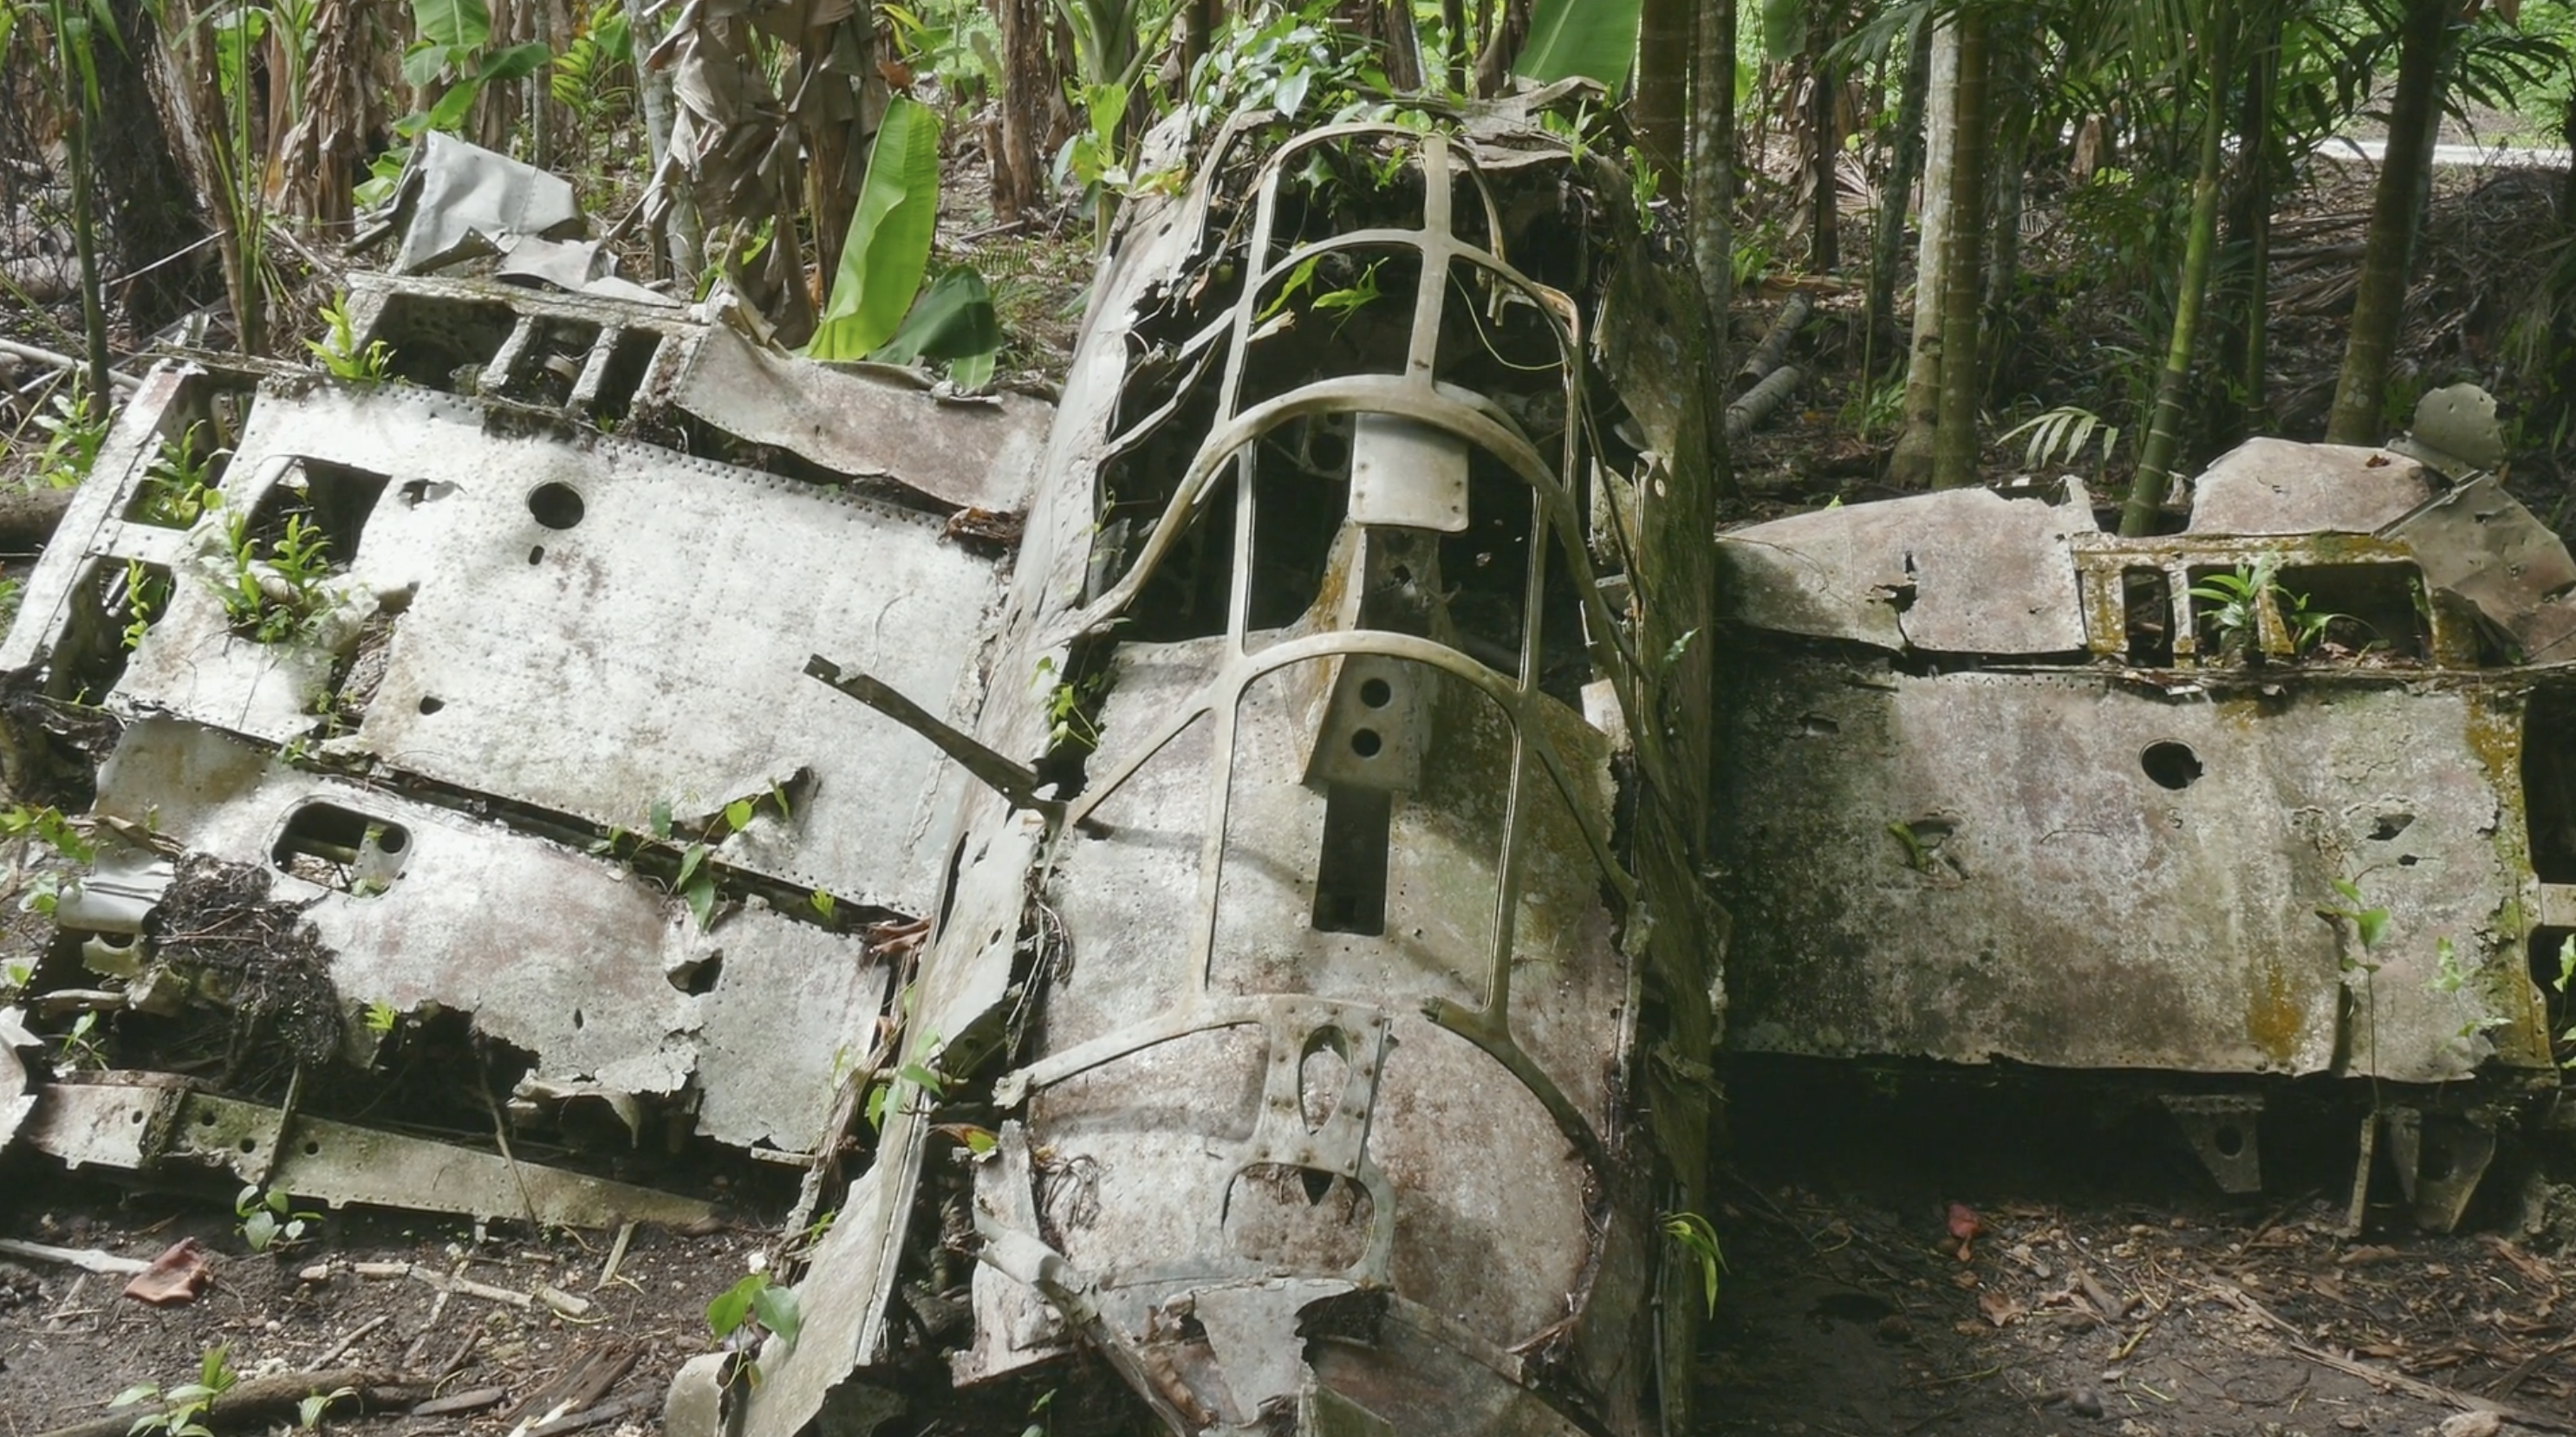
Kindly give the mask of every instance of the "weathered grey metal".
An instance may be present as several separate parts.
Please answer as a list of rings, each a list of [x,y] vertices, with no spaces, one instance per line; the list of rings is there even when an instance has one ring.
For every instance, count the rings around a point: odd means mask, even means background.
[[[523,1218],[540,1224],[597,1228],[633,1220],[687,1226],[712,1220],[715,1210],[705,1202],[440,1143],[217,1097],[174,1082],[60,1083],[46,1085],[23,1135],[29,1147],[71,1165],[149,1172],[182,1169],[223,1172],[233,1179],[322,1201],[334,1208],[354,1203],[487,1218]]]
[[[2217,535],[2299,535],[2334,532],[2374,534],[2431,496],[2433,487],[2422,463],[2385,449],[2291,442],[2267,436],[2250,439],[2216,460],[2194,480],[2187,533]]]
[[[2510,637],[2516,660],[2534,665],[2576,661],[2576,562],[2550,529],[2504,492],[2494,475],[2482,475],[2451,489],[2387,527],[2387,534],[2406,543],[2432,586],[2466,598],[2499,630]]]
[[[1739,1052],[2225,1074],[2332,1074],[2424,1085],[2551,1074],[2551,1032],[2532,947],[2575,911],[2559,897],[2575,873],[2539,872],[2540,815],[2569,813],[2570,798],[2532,789],[2568,744],[2539,718],[2565,671],[2535,662],[2561,653],[2576,570],[2559,541],[2484,475],[2438,493],[2424,465],[2386,452],[2254,441],[2202,475],[2184,534],[2126,539],[2074,525],[2062,559],[2005,527],[1967,528],[1958,516],[2015,506],[1945,494],[1821,512],[1728,533],[1718,545],[1732,574],[1766,589],[1734,595],[1722,758],[1723,862],[1736,916],[1729,1038]],[[2024,624],[2035,603],[2076,628],[2075,652],[1934,643],[1918,625],[1937,575],[1965,574],[1969,634]],[[2260,1182],[2248,1094],[2170,1097],[2187,1135],[2230,1191]],[[2453,1221],[2466,1195],[2434,1172],[2426,1220]]]
[[[176,1013],[193,990],[163,971],[149,918],[181,853],[264,869],[327,954],[354,1054],[373,1050],[357,1009],[464,1011],[478,1031],[528,1055],[512,1114],[540,1120],[567,1101],[601,1101],[635,1130],[647,1113],[737,1147],[797,1158],[825,1144],[839,1081],[872,1047],[893,983],[864,940],[815,914],[931,911],[947,864],[928,831],[950,821],[969,781],[929,743],[897,727],[847,734],[844,704],[799,671],[825,645],[961,717],[980,702],[979,652],[1006,566],[946,537],[943,499],[907,484],[904,452],[868,497],[834,483],[782,478],[555,421],[629,416],[643,430],[683,412],[662,388],[711,333],[701,316],[467,281],[365,279],[354,284],[358,342],[385,341],[409,383],[341,386],[306,377],[169,366],[155,372],[110,436],[0,653],[48,692],[98,703],[130,720],[99,776],[100,873],[65,896],[60,918],[134,1003]],[[232,437],[230,463],[193,528],[165,527],[178,499],[152,471],[161,446],[221,413]],[[1009,474],[1043,408],[1016,398],[991,424],[958,423],[922,454],[924,474]],[[281,511],[327,536],[328,574],[296,581],[258,547]],[[675,832],[666,853],[716,884],[691,903],[628,865],[659,825]],[[466,1167],[445,1187],[336,1189],[441,1210],[493,1210]],[[266,643],[246,632],[236,581],[301,608],[291,635]],[[950,411],[919,390],[870,379],[909,408],[885,417],[918,427]]]
[[[714,326],[691,348],[656,398],[745,442],[785,449],[839,475],[889,478],[948,506],[1014,514],[1023,510],[1043,446],[1052,407],[1017,393],[941,396],[914,373],[878,365],[827,366],[788,358],[752,344],[724,326]]]
[[[418,273],[501,248],[517,235],[557,238],[580,233],[584,222],[568,180],[433,129],[422,133],[397,183],[392,222],[404,230],[391,267],[397,273]]]
[[[158,835],[191,851],[250,864],[268,864],[298,814],[321,804],[400,834],[403,872],[375,892],[336,890],[284,872],[275,879],[278,896],[300,904],[335,959],[331,975],[346,1001],[415,1012],[429,1006],[471,1014],[476,1028],[535,1056],[535,1080],[583,1080],[629,1096],[674,1098],[694,1088],[696,1129],[727,1144],[804,1152],[815,1146],[832,1099],[830,1073],[845,1036],[882,1010],[889,979],[884,967],[854,958],[850,942],[755,903],[708,933],[698,930],[682,904],[619,866],[551,841],[331,776],[294,769],[240,738],[168,717],[138,720],[101,774],[97,813],[153,824]]]
[[[1611,741],[1570,706],[1589,680],[1626,731],[1658,687],[1633,660],[1641,634],[1602,601],[1596,558],[1626,552],[1624,534],[1590,531],[1585,315],[1503,258],[1508,233],[1482,160],[1552,195],[1566,154],[1523,121],[1452,139],[1370,124],[1327,127],[1248,160],[1222,135],[1187,194],[1130,209],[1067,383],[975,741],[1003,755],[1047,747],[1051,685],[1070,679],[1086,780],[1051,830],[1000,792],[968,801],[948,914],[926,954],[904,1051],[952,1076],[974,1071],[1004,1018],[1027,1036],[993,1087],[1000,1143],[974,1172],[974,1331],[951,1363],[960,1380],[988,1381],[1083,1346],[1103,1355],[1169,1430],[1500,1432],[1640,1431],[1655,1395],[1636,1362],[1658,1261],[1648,1201],[1628,1171],[1639,968],[1617,939],[1641,891],[1614,834]],[[833,1410],[878,1411],[870,1369],[889,1366],[895,1240],[927,1176],[922,1087],[897,1078],[878,1155],[809,1271],[805,1334],[766,1351],[744,1430],[780,1437]],[[1287,330],[1283,285],[1340,254],[1443,280],[1390,290],[1366,360],[1284,384],[1251,361]],[[1391,156],[1420,221],[1283,224],[1285,180],[1317,156]],[[1442,322],[1468,324],[1464,296],[1526,319],[1554,359],[1499,395],[1453,383]],[[1439,536],[1491,530],[1528,555],[1499,641],[1472,640],[1446,581]],[[1147,638],[1131,626],[1171,623],[1149,596],[1197,553],[1218,556],[1197,632]],[[1293,603],[1255,593],[1288,514],[1315,515],[1320,556]],[[1541,1366],[1520,1354],[1544,1353],[1584,1416],[1533,1388]],[[1678,653],[1681,614],[1657,608],[1645,634]],[[1121,459],[1158,442],[1169,466],[1122,478]],[[1352,435],[1337,460],[1312,463],[1315,433]],[[1451,201],[1476,207],[1483,242],[1460,239]],[[1692,943],[1695,909],[1677,896],[1664,921]],[[1517,415],[1561,414],[1543,451]],[[1149,313],[1157,333],[1189,335],[1160,356],[1140,341]],[[1100,520],[1121,505],[1148,510],[1142,529]],[[1004,685],[1034,672],[1038,692],[1014,702]],[[1177,368],[1178,393],[1145,387]]]
[[[2083,616],[2064,601],[2074,579],[2073,537],[2095,531],[2088,500],[2079,489],[2058,504],[2037,497],[2009,498],[1985,489],[1964,489],[1907,501],[1819,511],[1732,532],[1719,541],[1726,619],[1751,628],[1869,644],[1883,649],[1997,655],[2071,653],[2084,647]]]

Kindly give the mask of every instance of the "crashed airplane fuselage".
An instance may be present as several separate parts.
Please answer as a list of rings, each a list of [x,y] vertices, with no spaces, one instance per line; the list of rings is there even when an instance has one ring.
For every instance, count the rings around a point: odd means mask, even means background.
[[[303,1195],[576,1220],[688,1216],[652,1192],[547,1175],[520,1196],[472,1175],[423,1183],[424,1154],[338,1120],[323,1077],[369,1061],[392,1016],[462,1015],[478,1040],[520,1055],[513,1120],[608,1119],[630,1145],[706,1140],[810,1168],[808,1207],[837,1213],[804,1265],[802,1333],[696,1366],[673,1393],[672,1430],[853,1430],[1095,1362],[1170,1431],[1638,1432],[1684,1411],[1698,1259],[1665,1226],[1700,1206],[1719,935],[1697,875],[1705,774],[1710,499],[1695,289],[1613,171],[1536,124],[1547,95],[1438,126],[1229,124],[1194,157],[1192,185],[1123,216],[1059,407],[790,360],[710,313],[469,281],[363,280],[351,303],[357,351],[381,341],[394,384],[179,364],[151,376],[42,563],[0,660],[20,675],[21,768],[92,749],[103,854],[60,907],[71,962],[168,1013],[234,1002],[296,1080],[274,1106],[172,1084],[48,1086],[24,1139],[75,1163],[206,1165]],[[291,990],[258,953],[204,938],[232,913],[298,956]],[[211,432],[230,456],[209,490],[174,485],[171,451]]]

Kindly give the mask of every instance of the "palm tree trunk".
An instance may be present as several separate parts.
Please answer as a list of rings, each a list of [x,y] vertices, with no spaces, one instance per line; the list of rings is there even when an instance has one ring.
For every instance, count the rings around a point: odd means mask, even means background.
[[[1831,0],[1808,0],[1806,57],[1809,68],[1807,104],[1810,269],[1819,274],[1829,274],[1840,266],[1837,168],[1841,152],[1838,105],[1842,77],[1840,65],[1830,58],[1840,7]]]
[[[1633,125],[1642,150],[1657,171],[1668,180],[1678,180],[1683,171],[1687,68],[1692,56],[1692,0],[1641,0],[1635,92],[1632,102]]]
[[[1950,186],[1954,208],[1946,244],[1942,305],[1940,398],[1933,438],[1933,488],[1963,488],[1976,483],[1978,458],[1977,413],[1983,387],[1977,361],[1980,308],[1978,291],[1986,229],[1981,216],[1955,209],[1963,201],[1972,205],[1985,195],[1988,116],[1988,16],[1973,7],[1961,11],[1954,22],[1959,32],[1953,149]]]
[[[2034,26],[2025,18],[2006,19],[2002,35],[1989,37],[1988,112],[1996,116],[1986,168],[1989,179],[1989,234],[1981,281],[1981,324],[1977,370],[1982,379],[1981,396],[1998,378],[2018,272],[2027,162],[2031,139],[2033,106],[2031,48],[2037,37]]]
[[[1732,209],[1734,189],[1736,0],[1698,0],[1691,82],[1692,124],[1689,182],[1689,216],[1694,260],[1709,311],[1713,346],[1707,373],[1719,376],[1729,373],[1727,358],[1732,291]]]
[[[2326,432],[2328,443],[2371,444],[2383,438],[2381,415],[2389,366],[2403,307],[2420,188],[2429,172],[2433,138],[2432,111],[2438,96],[2439,63],[2452,0],[2408,0],[2400,36],[2398,78],[2342,365]]]
[[[2179,453],[2190,362],[2215,247],[2226,93],[2228,31],[2235,21],[2221,0],[2212,0],[2204,14],[2206,104],[2181,285],[2165,365],[2159,377],[2150,424],[2143,446],[2139,466],[2123,511],[2121,534],[2133,537],[2151,534],[2169,487],[2172,467]]]
[[[1865,306],[1865,333],[1873,345],[1891,326],[1896,275],[1912,190],[1922,170],[1924,155],[1923,127],[1931,63],[1931,21],[1928,12],[1912,28],[1893,136],[1893,149],[1881,189],[1872,247],[1869,287]]]
[[[1945,259],[1953,209],[1952,177],[1959,64],[1957,25],[1944,21],[1934,30],[1928,86],[1928,108],[1912,331],[1903,403],[1904,426],[1890,458],[1889,482],[1906,488],[1926,485],[1932,477],[1934,441],[1939,415]]]

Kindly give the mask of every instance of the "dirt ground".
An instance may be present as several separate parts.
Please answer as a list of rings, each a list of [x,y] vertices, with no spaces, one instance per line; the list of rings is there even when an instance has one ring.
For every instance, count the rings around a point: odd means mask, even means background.
[[[570,1395],[598,1433],[658,1431],[662,1399],[679,1364],[713,1345],[703,1314],[708,1301],[741,1278],[768,1234],[754,1230],[686,1234],[639,1226],[609,1276],[612,1235],[558,1231],[533,1236],[523,1224],[492,1224],[353,1210],[326,1218],[317,1237],[253,1254],[223,1202],[198,1195],[146,1192],[66,1176],[42,1161],[19,1157],[0,1169],[0,1237],[150,1260],[183,1238],[195,1238],[210,1254],[214,1281],[193,1303],[157,1308],[119,1295],[126,1278],[0,1254],[0,1435],[21,1437],[111,1414],[106,1404],[131,1384],[174,1386],[197,1379],[203,1352],[222,1345],[232,1371],[246,1382],[268,1373],[354,1370],[430,1377],[427,1387],[391,1406],[395,1414],[437,1399],[471,1401],[468,1411],[423,1419],[330,1417],[326,1431],[500,1433],[537,1428]],[[460,1277],[518,1300],[442,1290],[432,1279]],[[587,1307],[561,1314],[530,1295],[542,1285]],[[278,1431],[294,1419],[290,1409],[260,1429]],[[374,1276],[391,1266],[408,1264],[412,1273]]]
[[[2078,1102],[2039,1109],[2008,1094],[1851,1096],[1752,1082],[1738,1088],[1743,1137],[1722,1215],[1730,1269],[1703,1375],[1707,1430],[1723,1433],[2184,1437],[2576,1431],[2576,1313],[2564,1311],[2576,1264],[2541,1250],[2522,1222],[2530,1168],[2500,1161],[2460,1233],[2412,1232],[2382,1171],[2362,1233],[2345,1236],[2353,1135],[2303,1114],[2266,1126],[2267,1193],[2223,1199],[2173,1135],[2141,1120],[2108,1125]],[[1950,1234],[1977,1228],[1963,1255]]]

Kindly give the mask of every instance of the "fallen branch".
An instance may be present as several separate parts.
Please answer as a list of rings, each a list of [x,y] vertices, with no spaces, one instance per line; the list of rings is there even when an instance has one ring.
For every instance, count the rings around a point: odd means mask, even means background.
[[[55,351],[0,337],[0,354],[6,354],[57,369],[78,373],[86,370],[86,361]],[[140,380],[110,369],[109,380],[112,388],[129,391],[140,388]]]
[[[138,1275],[148,1270],[151,1265],[147,1261],[110,1254],[96,1249],[71,1249],[11,1239],[0,1239],[0,1254],[75,1266],[91,1272],[124,1276]]]
[[[366,1406],[406,1405],[426,1395],[433,1385],[424,1379],[372,1369],[343,1368],[271,1375],[245,1379],[211,1400],[195,1418],[204,1424],[239,1423],[281,1412],[292,1412],[306,1397],[340,1392],[345,1388]],[[104,1416],[39,1433],[36,1437],[124,1437],[143,1419],[177,1410],[187,1404],[157,1406],[148,1402],[110,1412]]]
[[[1738,439],[1763,423],[1804,380],[1805,375],[1797,365],[1785,365],[1772,371],[1751,389],[1729,406],[1724,415],[1724,433],[1729,442]]]

